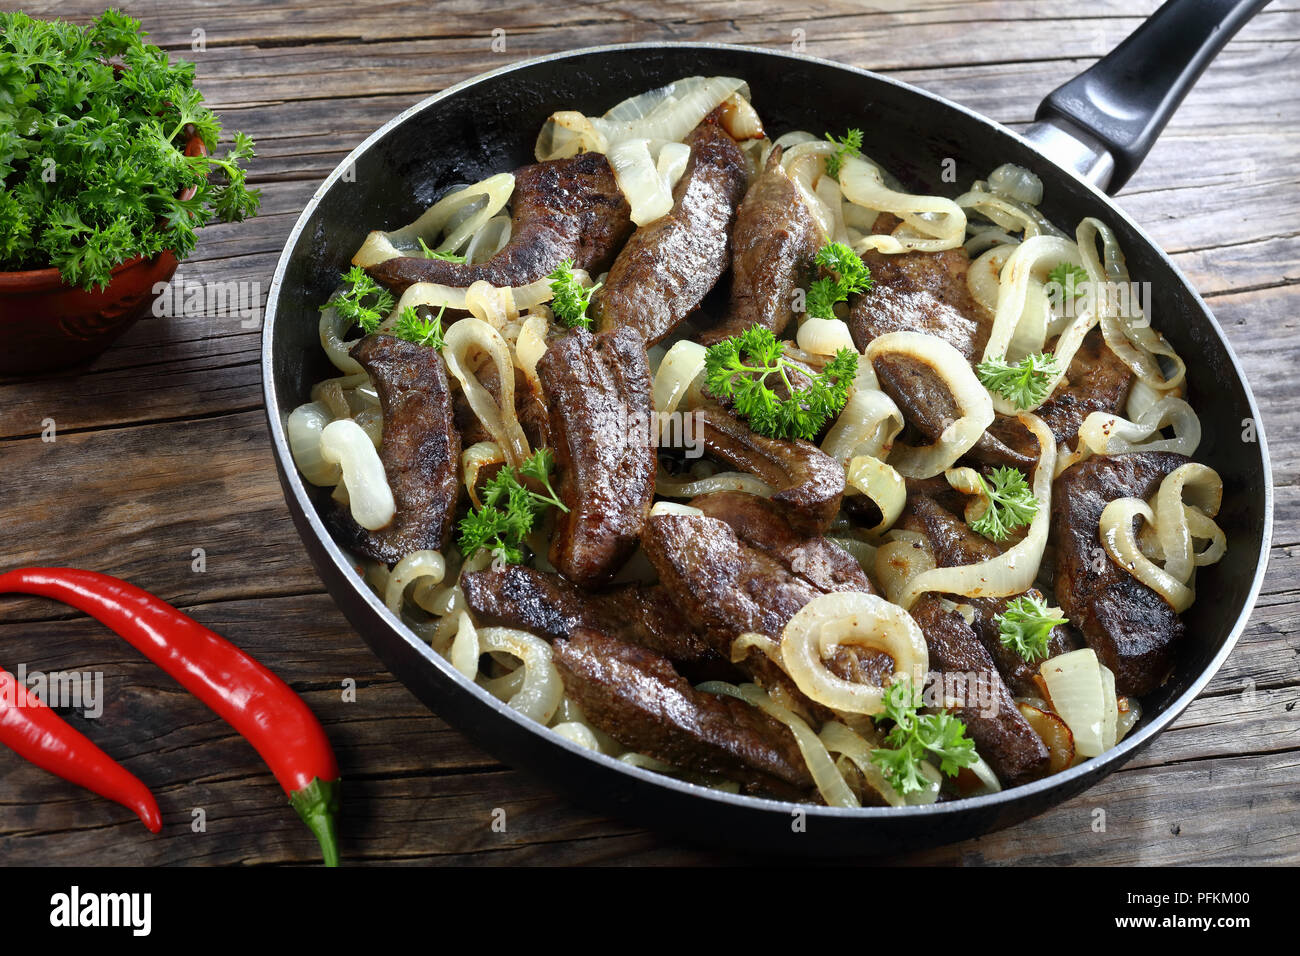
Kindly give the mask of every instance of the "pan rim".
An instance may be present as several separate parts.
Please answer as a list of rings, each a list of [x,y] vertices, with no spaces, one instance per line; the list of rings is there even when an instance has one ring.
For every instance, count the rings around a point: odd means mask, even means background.
[[[268,292],[261,341],[261,366],[264,403],[276,464],[286,490],[338,574],[381,622],[450,681],[547,746],[557,746],[604,769],[680,795],[742,809],[778,814],[786,821],[793,809],[815,818],[841,820],[891,820],[920,817],[936,818],[992,810],[1044,795],[1048,801],[1039,814],[1092,786],[1127,762],[1174,722],[1216,675],[1244,632],[1261,590],[1272,540],[1274,501],[1273,479],[1263,421],[1253,392],[1229,340],[1203,298],[1165,251],[1107,195],[1046,155],[1034,143],[1000,123],[937,94],[872,71],[803,53],[750,45],[709,42],[674,41],[596,45],[532,57],[482,72],[425,98],[392,117],[360,142],[318,186],[296,221],[281,250]],[[1237,617],[1220,648],[1183,693],[1113,749],[1058,774],[989,794],[920,806],[837,808],[718,791],[640,768],[573,743],[523,715],[467,679],[414,634],[356,574],[353,560],[326,529],[292,460],[283,423],[283,413],[275,391],[272,347],[278,300],[293,250],[325,194],[371,146],[414,116],[459,93],[492,79],[554,61],[599,54],[661,50],[667,48],[748,53],[829,67],[894,87],[907,95],[923,97],[942,109],[955,111],[1020,143],[1045,163],[1066,173],[1088,189],[1108,213],[1122,220],[1167,265],[1200,310],[1225,353],[1244,394],[1256,431],[1262,470],[1263,525],[1255,571]],[[1079,785],[1082,779],[1094,776],[1098,779]]]

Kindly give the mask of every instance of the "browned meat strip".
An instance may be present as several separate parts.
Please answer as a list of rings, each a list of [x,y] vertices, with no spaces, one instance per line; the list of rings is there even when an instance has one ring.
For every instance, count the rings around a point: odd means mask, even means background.
[[[968,689],[953,711],[963,722],[978,751],[1002,781],[1008,784],[1020,783],[1042,775],[1047,770],[1049,755],[1046,746],[1021,715],[986,649],[960,614],[945,609],[941,600],[933,595],[922,595],[909,611],[926,638],[932,671],[937,671],[940,679],[963,674],[968,688],[971,676],[984,683],[985,695],[973,694]],[[977,699],[981,696],[986,697],[983,706]]]
[[[632,750],[690,771],[721,775],[754,789],[779,794],[807,793],[814,784],[789,728],[757,709],[737,699],[696,691],[661,655],[589,628],[577,627],[569,638],[554,642],[554,658],[569,697],[577,701],[589,722]]]
[[[810,534],[820,534],[828,528],[838,512],[845,485],[845,474],[840,465],[816,446],[803,440],[776,440],[756,433],[745,423],[720,406],[706,406],[693,412],[697,441],[702,441],[707,453],[735,468],[757,476],[775,489],[772,499],[796,528]]]
[[[636,329],[624,327],[596,335],[580,329],[552,344],[538,363],[537,371],[549,412],[550,434],[557,465],[560,495],[569,510],[558,514],[550,555],[551,563],[570,579],[590,588],[607,583],[635,548],[653,498],[656,459],[649,425],[652,413],[650,376],[644,344]]]
[[[877,593],[856,560],[839,546],[819,535],[809,536],[798,531],[772,501],[748,493],[725,491],[698,496],[688,503],[708,516],[726,522],[741,541],[770,555],[792,573],[797,575],[822,592],[847,591]]]
[[[945,567],[975,564],[998,556],[1000,552],[996,545],[971,530],[965,522],[927,497],[910,498],[897,526],[925,534],[931,545],[937,566]],[[1005,612],[1009,598],[975,598],[954,595],[952,600],[970,605],[974,612],[973,629],[991,656],[999,672],[1014,692],[1026,696],[1037,696],[1040,692],[1032,680],[1041,665],[1041,660],[1031,664],[1012,649],[1002,644],[996,616]],[[1048,658],[1074,649],[1068,630],[1059,627],[1052,630],[1048,646]],[[1038,592],[1031,589],[1030,593],[1038,597]]]
[[[876,337],[890,332],[910,330],[935,335],[952,345],[970,360],[983,351],[991,328],[971,296],[966,279],[970,261],[963,249],[954,249],[936,253],[907,253],[887,255],[869,251],[862,256],[874,280],[873,287],[854,301],[848,321],[856,346],[861,352]]]
[[[756,632],[778,640],[788,620],[813,598],[832,591],[871,590],[860,570],[818,549],[841,550],[829,542],[793,545],[789,530],[779,536],[786,540],[772,553],[749,542],[728,523],[707,515],[660,515],[649,519],[642,544],[660,575],[660,581],[685,614],[719,654],[729,657],[732,641],[744,632]],[[803,711],[825,720],[826,713],[805,700],[780,667],[753,649],[738,665],[764,687],[777,689],[803,704]],[[893,661],[886,655],[859,649],[845,650],[836,671],[857,669],[870,677],[869,682],[882,683],[893,671]],[[739,497],[710,503],[711,495],[696,499],[733,520],[758,540],[778,536],[762,526],[780,515],[770,511],[767,518],[738,514]],[[808,577],[792,559],[801,555],[808,557]]]
[[[1099,537],[1099,519],[1107,503],[1123,497],[1149,498],[1168,474],[1189,460],[1175,453],[1145,452],[1111,456],[1096,456],[1069,468],[1054,482],[1052,498],[1052,533],[1056,546],[1056,600],[1105,666],[1114,672],[1119,694],[1141,696],[1161,685],[1172,668],[1174,647],[1186,630],[1181,619],[1164,599],[1114,562],[1104,550]]]
[[[512,229],[510,241],[492,259],[473,265],[419,257],[398,257],[369,268],[370,274],[398,293],[416,282],[430,282],[462,288],[482,279],[497,287],[525,285],[545,277],[566,259],[594,274],[605,270],[632,231],[630,207],[618,186],[604,154],[588,152],[569,159],[553,160],[518,169],[512,201]]]
[[[905,356],[881,355],[872,362],[882,390],[897,403],[906,420],[928,439],[936,440],[946,427],[959,417],[959,411],[951,393],[931,366],[920,360]],[[991,431],[986,431],[967,454],[971,459],[986,464],[1030,469],[1035,466],[1038,457],[1017,452],[995,437]]]
[[[577,627],[593,628],[628,642],[644,646],[685,667],[694,676],[708,670],[711,676],[721,676],[731,671],[730,665],[701,639],[661,586],[628,584],[600,594],[586,591],[562,576],[518,565],[509,565],[503,568],[465,574],[462,580],[468,607],[481,624],[519,628],[550,640],[568,638]]]
[[[795,316],[792,307],[794,290],[807,286],[815,271],[814,258],[826,239],[793,182],[781,167],[781,147],[771,150],[765,168],[748,190],[738,210],[732,240],[732,276],[729,311],[724,319],[701,338],[706,345],[737,334],[757,324],[780,334]]]
[[[1100,329],[1094,328],[1085,338],[1067,371],[1066,382],[1035,412],[1053,432],[1059,449],[1074,445],[1080,427],[1088,415],[1094,412],[1119,413],[1127,401],[1133,378],[1132,373],[1106,345]],[[1038,458],[1038,444],[1030,432],[1014,418],[998,417],[990,429],[1003,443],[1020,453]]]
[[[445,548],[451,536],[459,493],[458,469],[461,443],[455,426],[446,370],[438,350],[387,335],[369,334],[350,350],[352,355],[369,372],[379,397],[383,414],[383,431],[379,452],[397,509],[390,525],[373,532],[357,526],[345,508],[333,511],[332,523],[352,550],[391,565],[412,551]]]
[[[719,127],[707,121],[696,128],[685,141],[691,148],[690,160],[673,193],[674,207],[668,214],[636,230],[619,254],[592,303],[592,311],[602,331],[628,325],[640,331],[649,346],[658,342],[679,325],[700,303],[730,265],[730,238],[737,208],[745,192],[747,176],[746,160],[733,139]]]
[[[863,257],[872,274],[874,286],[854,300],[848,321],[856,346],[861,352],[878,336],[897,331],[916,331],[938,337],[974,363],[985,347],[991,328],[972,298],[965,279],[971,262],[963,249],[933,253],[904,253],[890,256],[868,251]],[[957,415],[956,403],[930,366],[914,359],[883,357],[873,363],[882,389],[898,404],[908,422],[929,439],[934,440]],[[975,461],[1024,468],[1033,466],[1038,456],[1010,448],[992,433],[984,434],[969,454]]]

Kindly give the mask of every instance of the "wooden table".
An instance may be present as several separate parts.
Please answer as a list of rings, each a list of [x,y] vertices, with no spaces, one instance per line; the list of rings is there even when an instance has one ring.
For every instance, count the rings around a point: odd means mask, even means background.
[[[584,810],[470,745],[385,672],[322,590],[290,521],[276,477],[261,407],[258,333],[223,315],[144,320],[90,368],[71,375],[0,382],[0,565],[65,564],[113,572],[155,591],[258,656],[301,692],[331,733],[347,782],[342,851],[349,862],[490,863],[713,863],[743,861],[740,851],[695,847]],[[1205,75],[1119,201],[1163,245],[1209,301],[1239,354],[1262,407],[1278,483],[1275,543],[1263,595],[1240,645],[1204,694],[1135,762],[1083,795],[1012,830],[907,857],[921,863],[1117,863],[1300,862],[1300,650],[1294,637],[1300,605],[1300,415],[1296,403],[1295,337],[1300,319],[1300,99],[1300,7],[1280,0],[1244,29]],[[350,148],[388,118],[436,90],[506,62],[583,45],[634,40],[703,40],[786,46],[801,29],[810,54],[882,71],[1023,129],[1041,96],[1114,46],[1157,6],[1156,0],[901,2],[621,2],[588,4],[325,0],[265,3],[142,0],[122,4],[163,47],[196,62],[201,87],[230,130],[242,129],[259,144],[251,179],[263,192],[262,215],[245,224],[209,227],[180,275],[200,282],[257,281],[264,294],[284,239],[315,187]],[[47,602],[6,599],[0,606],[0,662],[10,669],[103,671],[107,704],[99,720],[70,719],[154,789],[164,813],[164,833],[152,837],[124,810],[0,752],[0,860],[9,863],[257,864],[314,862],[319,852],[251,747],[105,628]],[[24,6],[33,15],[88,20],[101,4],[87,0],[40,0]],[[494,808],[506,810],[506,832],[492,830]],[[356,702],[344,701],[340,682],[356,681]],[[1105,832],[1092,829],[1097,807],[1107,810]],[[505,30],[505,52],[491,49],[495,29]],[[52,418],[56,441],[41,440]]]

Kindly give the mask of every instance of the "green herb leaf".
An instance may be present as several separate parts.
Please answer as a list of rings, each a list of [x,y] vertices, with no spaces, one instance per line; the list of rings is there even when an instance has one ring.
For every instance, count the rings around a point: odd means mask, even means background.
[[[418,242],[423,256],[428,259],[435,259],[453,263],[462,264],[466,261],[465,256],[456,254],[449,252],[440,252],[433,249],[428,246],[422,237],[417,237]]]
[[[446,308],[445,304],[432,319],[420,318],[415,307],[409,306],[405,307],[392,328],[396,336],[411,342],[441,350],[445,344],[444,333],[441,320]]]
[[[524,560],[523,540],[532,530],[538,517],[550,507],[557,507],[567,513],[569,509],[560,499],[551,482],[551,472],[555,463],[549,449],[541,448],[522,462],[517,472],[504,466],[486,483],[481,497],[482,507],[472,511],[459,523],[460,535],[458,541],[463,556],[466,560],[481,548],[487,548],[508,563],[520,563]],[[521,476],[532,479],[545,487],[545,494],[534,492],[519,480]]]
[[[1047,399],[1052,380],[1061,372],[1054,353],[1045,352],[1024,357],[1013,366],[1004,359],[993,359],[979,363],[976,368],[977,377],[986,388],[1001,395],[1022,409],[1035,407]]]
[[[1088,281],[1088,273],[1084,268],[1065,262],[1061,262],[1049,272],[1047,281],[1049,286],[1055,285],[1066,299],[1073,299],[1082,294],[1082,285]]]
[[[333,307],[342,318],[350,320],[368,334],[375,331],[395,306],[395,301],[391,293],[380,285],[359,266],[353,266],[340,280],[348,287],[337,293],[321,307],[321,312]]]
[[[706,353],[705,364],[708,389],[717,399],[730,400],[736,413],[747,420],[753,430],[773,438],[813,440],[828,420],[843,408],[857,373],[859,356],[850,349],[842,348],[820,373],[809,376],[807,370],[784,357],[782,344],[769,329],[756,325],[743,332],[711,346]],[[766,383],[773,375],[783,384],[785,397],[781,397]],[[796,387],[795,380],[805,383]]]
[[[1016,468],[1003,467],[995,470],[987,477],[978,476],[981,487],[989,503],[987,511],[978,519],[970,524],[971,529],[993,541],[1003,541],[1011,530],[1030,523],[1037,514],[1038,503],[1033,494],[1024,474]]]
[[[1026,594],[1008,602],[1005,611],[995,617],[999,627],[1000,640],[1003,645],[1013,650],[1029,663],[1046,659],[1052,630],[1069,622],[1062,614],[1059,608],[1049,608],[1043,598],[1036,594]]]
[[[844,157],[860,151],[863,143],[863,132],[859,129],[849,129],[843,137],[838,138],[829,133],[825,134],[826,140],[837,145],[838,148],[834,154],[826,157],[825,163],[828,174],[833,177],[838,178]]]
[[[551,310],[568,328],[580,327],[591,329],[593,320],[586,314],[593,294],[601,287],[602,283],[597,283],[589,288],[583,286],[577,279],[573,271],[573,259],[565,261],[549,275],[553,297],[550,303]]]
[[[922,699],[919,689],[914,689],[910,680],[904,679],[893,682],[885,692],[883,714],[875,718],[877,722],[892,721],[893,725],[884,739],[885,746],[871,750],[871,760],[880,767],[884,776],[900,795],[925,789],[930,783],[920,771],[920,765],[927,757],[938,758],[940,772],[953,777],[961,768],[972,766],[978,759],[973,742],[967,737],[964,723],[949,713],[921,714]]]
[[[138,21],[109,9],[88,27],[38,20],[22,12],[0,13],[0,271],[57,267],[66,283],[88,289],[108,286],[113,267],[138,256],[153,256],[168,248],[182,260],[194,250],[198,229],[215,219],[236,221],[257,213],[261,194],[247,187],[244,163],[255,155],[252,139],[237,132],[225,156],[217,154],[223,127],[194,86],[194,67],[146,43]],[[182,154],[191,131],[200,137],[211,155],[188,157]],[[177,200],[178,193],[193,189],[192,199]],[[125,67],[117,75],[109,61]]]
[[[850,247],[841,243],[833,242],[824,246],[817,254],[814,261],[819,266],[833,273],[831,277],[818,279],[811,284],[806,297],[806,308],[809,316],[826,319],[835,319],[834,305],[838,302],[847,300],[850,294],[866,291],[873,285],[869,269]]]

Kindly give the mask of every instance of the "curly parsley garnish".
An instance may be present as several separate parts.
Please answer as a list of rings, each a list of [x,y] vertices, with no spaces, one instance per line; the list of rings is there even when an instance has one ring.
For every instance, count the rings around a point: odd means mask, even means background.
[[[1004,359],[993,359],[979,363],[976,368],[977,377],[986,388],[1001,395],[1022,409],[1032,408],[1047,399],[1052,380],[1059,374],[1060,368],[1053,353],[1045,352],[1024,357],[1013,366]]]
[[[1029,663],[1046,659],[1052,630],[1069,622],[1067,617],[1062,616],[1059,608],[1049,608],[1041,596],[1026,594],[1007,603],[1006,611],[996,616],[1001,643],[1014,651]]]
[[[970,524],[971,529],[993,541],[1003,541],[1008,535],[1010,530],[1030,523],[1037,513],[1038,504],[1023,473],[1018,468],[1002,467],[994,470],[988,477],[977,476],[988,503],[988,509],[982,516]]]
[[[861,129],[849,129],[843,137],[838,138],[829,133],[825,133],[826,140],[837,145],[838,148],[834,154],[827,156],[825,162],[827,173],[834,178],[838,178],[844,157],[853,153],[860,151],[863,141],[863,133]]]
[[[833,242],[824,246],[816,255],[814,262],[834,275],[816,280],[810,285],[806,298],[807,313],[814,318],[835,319],[834,305],[838,302],[847,300],[850,294],[866,291],[873,283],[869,269],[855,252],[845,244]]]
[[[395,300],[391,293],[380,285],[359,266],[354,266],[340,277],[346,288],[336,293],[321,308],[321,312],[333,307],[342,318],[352,321],[367,333],[373,333],[395,306]]]
[[[214,155],[223,127],[194,85],[194,67],[145,42],[138,21],[110,8],[88,27],[35,19],[22,12],[0,12],[0,272],[56,266],[65,283],[87,289],[108,286],[113,267],[138,256],[153,256],[168,248],[181,260],[194,251],[198,229],[216,219],[238,221],[257,213],[261,193],[247,188],[243,163],[255,155],[253,140],[238,132],[225,156]],[[183,152],[192,128],[213,155],[186,157]],[[176,198],[190,187],[196,191],[191,199]]]
[[[920,765],[927,756],[938,757],[940,771],[949,776],[955,776],[961,768],[971,766],[979,760],[973,742],[967,737],[964,723],[949,713],[918,714],[922,699],[919,690],[914,690],[910,680],[899,680],[890,685],[884,696],[885,712],[874,719],[893,721],[893,726],[885,737],[886,746],[871,750],[870,758],[881,770],[886,779],[901,796],[929,787],[929,780],[920,773]]]
[[[1088,272],[1081,267],[1065,262],[1061,262],[1049,272],[1047,283],[1049,287],[1055,287],[1052,291],[1060,290],[1060,294],[1066,299],[1072,300],[1082,294],[1082,285],[1088,281]],[[1057,305],[1062,300],[1057,299]]]
[[[769,329],[755,325],[739,335],[728,338],[710,347],[706,353],[705,364],[708,389],[716,398],[731,401],[736,413],[747,420],[753,431],[778,439],[814,439],[827,421],[842,409],[857,373],[858,357],[851,349],[842,348],[820,373],[809,376],[808,370],[784,357],[782,344]],[[776,376],[784,386],[787,397],[782,398],[766,384],[770,376]],[[790,373],[807,381],[797,388]]]
[[[427,346],[441,350],[446,343],[441,320],[447,306],[443,305],[436,316],[426,319],[419,316],[415,307],[409,306],[405,307],[393,327],[393,333],[398,337],[419,345]]]
[[[435,259],[452,263],[463,264],[466,260],[464,256],[448,252],[440,252],[433,249],[428,246],[422,237],[417,238],[423,257],[427,259]]]
[[[568,512],[552,485],[550,477],[554,462],[550,449],[541,448],[523,462],[517,472],[507,467],[502,468],[485,484],[481,507],[470,512],[459,524],[459,546],[464,558],[468,559],[481,548],[487,548],[496,556],[509,563],[520,563],[524,560],[523,541],[533,528],[537,517],[552,505]],[[545,494],[533,491],[520,480],[520,476],[533,479],[545,489]]]
[[[552,280],[550,285],[553,295],[550,305],[552,311],[567,327],[572,328],[580,326],[589,330],[592,326],[592,319],[586,314],[593,294],[601,287],[602,283],[597,283],[589,288],[583,286],[573,273],[573,259],[565,261],[547,277]]]

